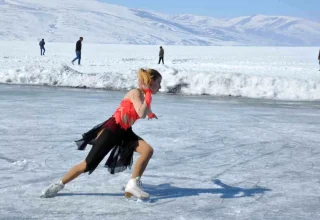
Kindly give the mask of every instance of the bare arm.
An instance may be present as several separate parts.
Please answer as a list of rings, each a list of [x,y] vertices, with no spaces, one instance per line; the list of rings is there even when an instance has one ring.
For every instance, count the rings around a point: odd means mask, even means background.
[[[137,113],[140,118],[145,118],[148,113],[149,110],[148,109],[147,103],[145,102],[143,94],[137,89],[135,89],[129,92],[128,97],[131,101],[132,102],[135,109]]]

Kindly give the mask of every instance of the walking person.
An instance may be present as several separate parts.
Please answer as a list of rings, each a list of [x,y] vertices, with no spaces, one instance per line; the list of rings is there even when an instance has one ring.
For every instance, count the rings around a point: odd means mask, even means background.
[[[129,198],[132,196],[143,199],[149,198],[149,194],[142,189],[141,177],[147,166],[149,161],[153,154],[153,149],[148,143],[138,136],[132,131],[132,126],[137,119],[148,117],[148,119],[157,118],[155,114],[151,111],[152,94],[156,94],[161,87],[162,76],[159,72],[153,69],[140,69],[138,72],[138,87],[129,91],[124,97],[119,106],[111,117],[106,121],[96,126],[92,129],[84,134],[82,139],[76,142],[79,150],[84,150],[87,144],[91,144],[92,147],[86,159],[73,167],[62,177],[60,181],[51,185],[44,190],[41,197],[49,198],[55,196],[59,191],[63,189],[65,185],[83,173],[87,172],[92,173],[107,154],[111,152],[105,164],[111,174],[121,172],[132,165],[133,155],[134,151],[140,154],[140,156],[135,163],[131,177],[125,188],[125,197]]]
[[[78,58],[78,65],[81,65],[81,53],[82,45],[83,37],[80,37],[78,41],[76,43],[76,48],[75,50],[76,54],[76,59],[75,57],[72,61],[73,66],[74,64],[74,60],[75,62]]]
[[[43,38],[39,43],[40,48],[41,56],[44,55],[45,55],[45,46],[44,48],[45,42]]]
[[[163,50],[162,46],[160,46],[159,56],[159,60],[158,63],[159,65],[161,60],[162,60],[162,64],[164,64],[164,48]]]

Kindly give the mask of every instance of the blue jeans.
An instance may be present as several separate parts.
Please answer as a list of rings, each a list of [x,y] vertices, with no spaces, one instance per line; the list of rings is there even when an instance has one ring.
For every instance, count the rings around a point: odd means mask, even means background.
[[[44,55],[45,53],[45,48],[44,47],[40,47],[41,53],[41,55]]]
[[[80,65],[81,57],[81,51],[76,51],[76,59],[75,57],[72,61],[72,63],[78,59],[78,65]]]

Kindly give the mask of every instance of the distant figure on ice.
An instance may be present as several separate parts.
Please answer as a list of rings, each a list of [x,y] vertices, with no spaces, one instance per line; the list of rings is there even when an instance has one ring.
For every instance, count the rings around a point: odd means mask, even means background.
[[[76,56],[77,57],[72,60],[72,64],[74,64],[74,60],[75,62],[78,58],[78,65],[80,65],[81,59],[81,53],[82,45],[83,37],[80,37],[76,44],[76,50],[75,48]]]
[[[159,63],[160,65],[160,63],[162,59],[162,64],[164,64],[164,51],[162,47],[163,46],[160,46],[159,57],[158,65]]]
[[[318,59],[319,63],[319,72],[320,70],[320,49],[319,51]]]
[[[43,38],[39,43],[41,53],[41,57],[43,55],[45,55],[45,46],[44,48],[45,42]]]

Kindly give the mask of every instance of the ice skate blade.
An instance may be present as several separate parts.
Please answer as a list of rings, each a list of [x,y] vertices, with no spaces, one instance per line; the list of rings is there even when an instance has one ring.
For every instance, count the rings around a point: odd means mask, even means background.
[[[49,196],[51,195],[42,194],[41,193],[40,198],[51,198],[55,197],[55,195],[51,196],[53,195]]]
[[[137,198],[133,196],[130,198],[126,198],[125,196],[125,200],[129,202],[140,203],[151,203],[152,202],[149,198],[145,199]]]
[[[131,199],[139,201],[145,201],[149,199],[149,197],[145,197],[147,198],[143,197],[139,197],[139,198],[134,196],[134,195],[128,192],[125,192],[125,198],[127,199]]]

